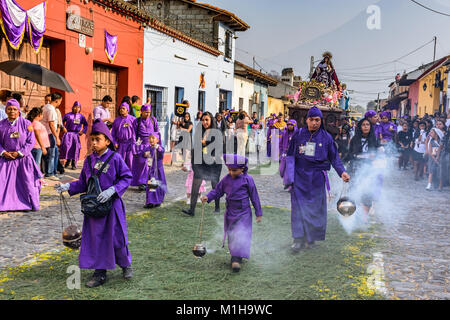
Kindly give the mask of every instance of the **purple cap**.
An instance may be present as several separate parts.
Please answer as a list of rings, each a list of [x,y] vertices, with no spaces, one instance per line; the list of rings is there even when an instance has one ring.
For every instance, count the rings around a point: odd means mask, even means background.
[[[115,150],[114,145],[114,140],[106,124],[100,119],[96,119],[93,124],[91,134],[96,133],[100,133],[104,135],[111,141],[110,146],[109,144],[110,149]]]
[[[149,104],[145,105],[142,106],[140,111],[142,112],[147,111],[151,111],[151,105]]]
[[[287,124],[287,125],[291,125],[289,124],[296,126],[297,126],[297,124],[296,120],[292,119],[288,121]]]
[[[366,112],[364,116],[366,117],[364,118],[368,118],[368,119],[373,117],[377,115],[376,111],[372,110],[370,110]]]
[[[247,164],[249,159],[245,157],[240,155],[234,154],[225,154],[224,157],[225,164],[228,168],[235,169],[244,169],[244,173],[246,173],[248,169]]]
[[[119,110],[121,107],[125,107],[128,111],[129,113],[129,104],[125,102],[124,102],[119,106]]]
[[[75,101],[72,108],[78,106],[81,108],[81,104],[77,101]]]
[[[313,107],[308,111],[307,118],[314,117],[318,117],[323,118],[323,115],[320,109],[315,106]]]
[[[380,112],[380,117],[384,117],[385,115],[390,121],[391,117],[391,113],[386,111],[381,113]]]
[[[17,107],[18,111],[20,111],[20,103],[15,99],[11,99],[9,100],[8,100],[5,106],[5,110],[8,106],[13,106]]]

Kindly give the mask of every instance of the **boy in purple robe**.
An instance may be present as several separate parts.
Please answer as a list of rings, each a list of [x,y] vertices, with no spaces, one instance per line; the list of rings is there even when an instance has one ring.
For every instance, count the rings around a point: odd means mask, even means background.
[[[119,112],[120,116],[115,119],[111,130],[111,134],[114,140],[115,147],[117,151],[122,157],[129,168],[132,169],[133,157],[133,148],[136,141],[136,137],[135,126],[136,118],[130,115],[129,114],[129,105],[124,101],[119,108]]]
[[[30,210],[35,211],[39,210],[39,200],[41,185],[40,179],[42,175],[31,153],[35,143],[35,138],[32,125],[30,121],[20,116],[20,105],[18,101],[14,99],[10,99],[6,104],[5,109],[7,118],[0,121],[0,181],[3,185],[0,189],[0,211],[19,211]]]
[[[287,125],[287,129],[283,132],[282,137],[280,143],[280,176],[284,179],[284,174],[286,166],[286,157],[288,149],[290,143],[292,138],[297,131],[298,130],[296,121],[292,119],[288,121]],[[283,180],[283,182],[286,187],[286,181]]]
[[[88,179],[93,175],[97,174],[105,161],[111,158],[99,177],[100,186],[103,191],[98,195],[97,200],[103,203],[114,197],[113,205],[111,211],[107,216],[98,218],[84,216],[82,231],[81,249],[79,256],[79,267],[83,269],[96,269],[90,281],[86,283],[86,287],[96,287],[106,283],[106,269],[115,269],[117,263],[122,269],[124,279],[132,278],[131,255],[128,248],[126,214],[124,204],[121,198],[130,184],[132,177],[131,172],[120,155],[114,152],[113,139],[106,125],[100,118],[94,121],[90,137],[93,153],[85,159],[79,180],[68,184],[56,185],[55,189],[60,193],[66,191],[72,196],[87,191]],[[89,162],[94,170],[91,174]]]
[[[251,201],[255,210],[256,220],[259,223],[262,219],[262,210],[257,190],[253,178],[247,174],[248,169],[247,165],[248,159],[242,156],[234,154],[227,154],[223,156],[229,172],[208,195],[202,197],[202,202],[209,202],[219,199],[226,193],[226,209],[224,219],[224,231],[223,248],[228,235],[228,244],[231,257],[231,265],[234,272],[239,272],[243,258],[249,259],[250,254],[252,231],[252,212],[250,202]]]
[[[388,143],[392,141],[394,136],[397,131],[397,125],[391,122],[391,113],[389,112],[383,112],[380,114],[381,118],[380,128],[381,138],[381,143],[383,144]]]
[[[154,132],[149,135],[149,144],[142,151],[147,159],[149,170],[148,180],[151,182],[147,184],[146,193],[146,204],[143,208],[152,208],[159,207],[164,200],[164,197],[167,190],[166,181],[163,164],[164,152],[164,148],[158,144],[159,142],[157,133]],[[159,181],[159,186],[155,188],[150,188],[150,184],[153,184],[152,178],[157,181]]]
[[[292,236],[294,240],[292,247],[294,254],[304,248],[310,248],[314,246],[316,241],[325,240],[327,217],[327,198],[325,187],[329,190],[328,172],[332,166],[344,181],[348,182],[350,178],[340,160],[336,146],[330,134],[324,129],[322,112],[316,107],[312,107],[307,114],[306,127],[298,130],[292,139],[287,154],[285,175],[287,184],[292,185],[291,198],[291,220]]]
[[[149,137],[151,133],[156,133],[158,136],[158,140],[161,141],[161,138],[158,126],[157,119],[151,115],[151,105],[146,104],[141,107],[141,117],[135,121],[136,142],[133,149],[134,158],[133,156],[132,169],[133,178],[130,186],[138,186],[141,191],[147,190],[146,189],[148,173],[147,159],[143,155],[142,150],[148,146],[149,142]]]
[[[273,128],[273,125],[276,120],[276,114],[274,113],[272,113],[270,118],[267,123],[266,143],[266,153],[267,157],[271,158],[271,132]]]
[[[81,104],[77,100],[72,107],[72,112],[65,114],[62,120],[64,135],[61,142],[60,151],[60,159],[66,159],[65,168],[68,168],[70,163],[72,163],[72,169],[75,170],[77,162],[79,158],[81,147],[80,137],[87,132],[88,124],[85,118],[80,112],[81,108]]]

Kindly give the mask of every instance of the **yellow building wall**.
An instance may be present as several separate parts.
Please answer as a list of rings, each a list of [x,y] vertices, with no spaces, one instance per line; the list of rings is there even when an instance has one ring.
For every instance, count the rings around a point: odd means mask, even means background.
[[[283,115],[285,111],[284,109],[284,105],[283,100],[271,97],[268,97],[267,116],[270,116],[270,114],[274,113],[277,115],[281,112]]]
[[[436,73],[439,69],[441,72],[441,77],[444,76],[443,94],[445,94],[448,84],[448,74],[445,74],[446,67],[442,67],[435,70],[422,79],[421,78],[419,86],[418,105],[418,116],[423,117],[427,113],[430,115],[435,112],[439,111],[440,99],[440,89],[434,87]],[[427,85],[427,89],[424,92],[423,87],[425,83]]]

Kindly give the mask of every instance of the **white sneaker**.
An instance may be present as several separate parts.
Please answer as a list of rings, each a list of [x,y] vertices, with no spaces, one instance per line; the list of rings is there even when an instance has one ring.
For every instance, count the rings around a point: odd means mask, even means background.
[[[426,188],[426,190],[432,190],[431,182],[430,184],[429,182]]]
[[[59,180],[61,179],[56,176],[52,176],[48,177],[45,177],[49,180],[56,181],[61,181]]]
[[[190,205],[190,198],[188,198],[186,202],[187,205]]]

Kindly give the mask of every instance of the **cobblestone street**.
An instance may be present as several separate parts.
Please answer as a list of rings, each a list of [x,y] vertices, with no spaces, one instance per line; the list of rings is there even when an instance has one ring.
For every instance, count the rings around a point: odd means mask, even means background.
[[[395,209],[390,213],[374,210],[379,227],[375,235],[380,241],[379,251],[383,254],[384,270],[387,292],[387,299],[450,299],[448,276],[450,241],[448,236],[450,191],[447,187],[443,192],[425,191],[425,181],[414,181],[412,171],[394,171],[391,177],[385,177],[384,191],[395,195],[395,199],[389,199]],[[37,253],[63,249],[60,239],[61,233],[60,208],[57,194],[51,184],[41,190],[41,208],[40,212],[10,213],[0,213],[0,224],[1,244],[0,251],[0,269],[25,262]],[[263,206],[290,208],[290,200],[289,193],[283,190],[281,179],[278,174],[272,175],[253,175]],[[169,188],[166,198],[165,205],[173,201],[185,200],[186,196],[184,185],[187,173],[182,171],[180,166],[165,166],[166,177]],[[143,212],[144,194],[135,188],[129,188],[124,197],[125,205],[128,215]],[[81,224],[82,218],[78,196],[68,200],[77,220]],[[68,170],[62,181],[67,182],[78,176],[80,170],[74,171]],[[337,214],[333,205],[329,205],[329,214]],[[212,188],[208,182],[206,186],[208,191]],[[333,189],[335,194],[340,190]],[[222,175],[226,174],[224,168]]]

